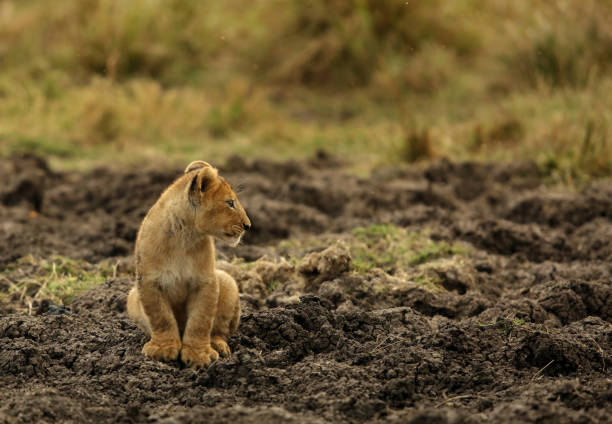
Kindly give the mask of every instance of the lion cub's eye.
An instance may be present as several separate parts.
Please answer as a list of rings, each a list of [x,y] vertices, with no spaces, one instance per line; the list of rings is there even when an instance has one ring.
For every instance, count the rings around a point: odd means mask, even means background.
[[[235,208],[235,205],[233,200],[229,200],[225,202],[233,209]]]

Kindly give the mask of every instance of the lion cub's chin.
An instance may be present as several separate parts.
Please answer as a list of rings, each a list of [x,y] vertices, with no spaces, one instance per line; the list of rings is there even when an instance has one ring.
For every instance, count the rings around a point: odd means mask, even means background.
[[[236,247],[240,242],[243,234],[241,234],[237,236],[230,236],[232,237],[227,236],[219,237],[220,240],[229,245],[233,247]]]

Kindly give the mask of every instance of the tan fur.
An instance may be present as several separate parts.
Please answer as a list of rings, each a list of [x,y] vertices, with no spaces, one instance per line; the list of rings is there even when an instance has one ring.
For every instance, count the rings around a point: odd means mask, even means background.
[[[143,346],[143,354],[158,360],[176,360],[180,353],[181,361],[190,366],[205,366],[222,355],[231,354],[226,340],[238,327],[240,312],[238,289],[234,280],[229,274],[215,269],[215,250],[213,236],[232,244],[237,244],[246,229],[250,228],[250,220],[231,187],[209,163],[196,161],[188,165],[183,176],[174,182],[161,196],[144,219],[136,239],[135,259],[138,282],[128,295],[127,304],[128,314],[151,339]],[[233,200],[233,209],[228,203]]]

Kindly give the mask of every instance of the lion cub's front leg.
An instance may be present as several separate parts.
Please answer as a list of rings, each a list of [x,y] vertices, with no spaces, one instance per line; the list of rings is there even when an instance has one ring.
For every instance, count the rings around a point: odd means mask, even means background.
[[[148,319],[151,330],[151,339],[143,347],[142,352],[144,355],[158,360],[169,361],[176,360],[181,348],[181,342],[176,320],[169,301],[166,295],[159,289],[154,281],[143,281],[139,289],[140,300],[144,311]]]
[[[197,287],[194,293],[191,294],[187,302],[187,317],[183,339],[181,354],[181,360],[187,365],[193,367],[208,366],[212,360],[217,360],[219,356],[217,352],[211,347],[211,333],[217,310],[217,301],[219,293],[219,289],[216,277],[213,275],[200,282]]]

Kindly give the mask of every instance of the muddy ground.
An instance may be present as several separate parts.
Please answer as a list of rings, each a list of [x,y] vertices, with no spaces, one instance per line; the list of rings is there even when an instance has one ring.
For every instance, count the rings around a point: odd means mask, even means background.
[[[545,188],[535,165],[530,163],[488,164],[438,162],[430,166],[381,169],[367,179],[346,174],[340,160],[321,154],[307,162],[279,162],[231,158],[220,170],[232,183],[245,185],[240,195],[254,226],[240,247],[218,246],[219,266],[234,274],[241,287],[244,312],[238,334],[230,340],[233,355],[199,371],[145,359],[139,352],[146,339],[125,314],[125,298],[131,283],[131,252],[140,220],[162,191],[181,171],[97,169],[86,173],[53,172],[42,159],[28,155],[0,159],[0,269],[11,270],[0,283],[0,290],[8,291],[7,278],[19,279],[19,258],[30,254],[41,259],[55,254],[96,263],[115,259],[126,272],[77,297],[68,312],[45,304],[29,314],[10,301],[0,305],[0,423],[67,422],[254,423],[377,422],[446,423],[599,423],[612,420],[612,182],[595,182],[578,191]],[[352,258],[342,240],[353,228],[386,222],[416,232],[426,231],[433,240],[468,244],[470,251],[461,261],[437,270],[437,289],[404,278],[401,270],[356,272]],[[299,241],[314,237],[328,244],[311,248]]]

